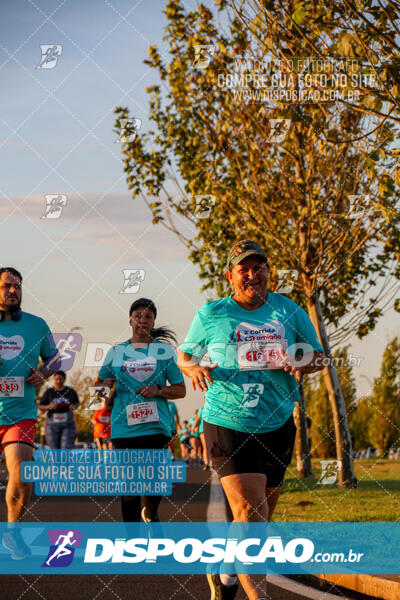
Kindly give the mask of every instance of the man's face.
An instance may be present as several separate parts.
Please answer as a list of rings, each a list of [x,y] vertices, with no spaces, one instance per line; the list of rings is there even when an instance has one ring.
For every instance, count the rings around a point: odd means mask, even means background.
[[[265,260],[255,254],[254,256],[248,256],[239,263],[233,266],[226,273],[229,281],[233,287],[236,294],[251,303],[255,303],[265,299],[266,289],[268,278],[268,269]]]
[[[3,310],[12,311],[20,307],[22,295],[21,282],[20,278],[8,272],[3,272],[0,277],[0,305]]]

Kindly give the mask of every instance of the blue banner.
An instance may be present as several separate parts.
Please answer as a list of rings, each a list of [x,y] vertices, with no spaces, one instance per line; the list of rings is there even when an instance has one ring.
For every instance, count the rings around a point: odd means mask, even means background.
[[[8,530],[6,523],[1,523],[0,528],[3,544],[0,548],[0,574],[43,574],[107,574],[201,574],[220,571],[221,565],[228,572],[299,574],[400,574],[398,551],[400,544],[400,523],[394,523],[153,523],[97,523],[21,523]]]

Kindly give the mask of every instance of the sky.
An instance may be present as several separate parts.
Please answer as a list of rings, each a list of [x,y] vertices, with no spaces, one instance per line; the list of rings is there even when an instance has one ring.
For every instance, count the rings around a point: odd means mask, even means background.
[[[129,338],[128,311],[131,302],[141,296],[153,298],[158,308],[158,323],[171,326],[182,342],[197,309],[209,298],[200,292],[201,285],[196,269],[188,259],[186,249],[174,234],[152,224],[151,215],[143,200],[131,198],[125,180],[120,143],[114,130],[115,105],[128,106],[133,116],[142,120],[141,130],[148,129],[148,103],[145,88],[156,82],[156,73],[143,64],[149,46],[155,44],[164,52],[163,32],[166,22],[162,0],[64,1],[60,2],[16,0],[1,7],[0,44],[1,103],[0,118],[0,182],[1,264],[15,267],[23,273],[23,309],[43,317],[56,334],[78,327],[83,339],[82,351],[76,356],[74,368],[83,367],[88,344],[111,344]],[[398,314],[390,310],[370,335],[361,341],[351,338],[351,352],[361,360],[354,370],[359,396],[368,392],[372,378],[378,375],[382,353],[387,341],[400,332]],[[126,269],[141,269],[145,275],[137,293],[120,294]],[[177,403],[182,417],[187,418],[203,403],[202,393],[189,391],[187,397]],[[43,45],[63,46],[54,68],[40,68]],[[44,218],[47,195],[61,196],[65,202],[59,218]],[[196,2],[185,0],[185,6],[191,10]],[[178,220],[185,233],[187,225]]]

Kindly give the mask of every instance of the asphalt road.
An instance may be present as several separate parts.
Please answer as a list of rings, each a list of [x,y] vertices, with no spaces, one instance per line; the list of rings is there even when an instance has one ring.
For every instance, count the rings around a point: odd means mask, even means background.
[[[131,575],[99,575],[0,575],[0,600],[209,600],[210,592],[205,575]],[[228,513],[226,503],[215,473],[205,472],[200,467],[194,466],[187,469],[187,482],[180,484],[175,484],[172,496],[163,498],[159,511],[160,521],[187,522],[226,521]],[[54,497],[34,496],[23,521],[50,522],[121,522],[120,497]],[[268,600],[299,600],[300,596],[295,593],[268,584]],[[4,486],[6,475],[4,463],[0,463],[0,520],[5,521],[5,511]],[[241,600],[247,599],[240,587],[236,599]],[[327,598],[323,591],[317,593],[316,600]],[[343,593],[338,595],[343,599]]]
[[[173,575],[146,576],[146,575],[100,575],[39,575],[0,576],[0,599],[5,600],[172,600],[206,600],[211,596],[205,576]],[[24,521],[52,521],[56,522],[121,521],[120,502],[119,497],[33,497]],[[207,520],[207,513],[212,485],[218,485],[215,481],[211,485],[211,473],[202,471],[199,467],[188,468],[187,483],[174,485],[173,496],[163,498],[159,511],[161,521],[194,522],[203,522]],[[5,510],[4,489],[0,489],[0,519],[5,521]],[[214,520],[223,520],[225,505],[213,507],[220,512],[221,518],[215,513]],[[0,468],[0,482],[5,484],[5,471],[3,463]],[[241,591],[237,596],[238,600],[246,599]]]

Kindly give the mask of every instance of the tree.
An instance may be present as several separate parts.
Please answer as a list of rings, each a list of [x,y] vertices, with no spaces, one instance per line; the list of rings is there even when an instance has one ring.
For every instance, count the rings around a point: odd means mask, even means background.
[[[223,0],[218,4],[230,6],[248,34],[273,55],[276,60],[293,61],[296,66],[298,58],[312,57],[314,64],[333,64],[336,57],[347,59],[337,68],[337,75],[346,76],[346,63],[351,64],[350,87],[357,92],[357,99],[351,98],[346,93],[344,99],[339,93],[337,101],[367,116],[366,133],[370,146],[369,155],[372,161],[378,153],[383,154],[388,160],[381,174],[381,184],[385,186],[400,182],[399,150],[392,146],[381,147],[380,138],[373,135],[378,130],[389,132],[400,125],[400,85],[399,2],[390,0],[385,4],[379,0],[365,0],[358,2],[347,0],[338,3],[331,0],[318,0],[290,3],[285,0],[276,0],[269,2],[250,0],[244,3],[237,0]],[[314,86],[321,91],[325,82],[315,77]]]
[[[321,458],[326,458],[335,456],[335,436],[334,423],[331,412],[329,409],[329,397],[324,382],[323,374],[319,374],[307,378],[307,383],[305,387],[306,403],[312,423],[311,427],[312,455]],[[346,407],[346,411],[349,416],[351,434],[354,440],[353,431],[351,425],[351,417],[357,405],[356,398],[356,387],[353,373],[352,358],[349,351],[349,345],[341,348],[336,349],[333,356],[334,361],[337,367],[338,376]]]
[[[365,449],[372,444],[369,437],[369,426],[373,415],[372,402],[372,398],[369,396],[364,396],[358,400],[355,410],[349,415],[350,430],[354,441],[354,450],[357,451]]]
[[[154,224],[160,223],[178,235],[188,249],[190,258],[199,268],[199,276],[205,283],[203,287],[221,296],[228,288],[224,276],[227,250],[239,238],[255,238],[267,251],[272,263],[271,284],[277,284],[280,269],[294,274],[293,298],[306,308],[327,355],[332,358],[325,324],[337,328],[353,307],[351,330],[362,336],[372,329],[381,313],[377,297],[369,297],[362,307],[357,306],[366,289],[375,286],[378,278],[389,273],[400,276],[400,268],[392,265],[398,258],[400,215],[391,215],[393,187],[378,186],[382,157],[371,162],[365,150],[368,144],[364,138],[364,115],[343,104],[314,105],[297,103],[268,107],[250,95],[258,90],[253,77],[249,84],[250,96],[236,96],[237,89],[227,84],[226,76],[236,68],[235,56],[242,56],[250,48],[261,64],[267,54],[264,46],[251,40],[237,17],[230,18],[227,34],[215,25],[210,10],[202,5],[186,14],[180,0],[169,0],[166,7],[167,22],[166,35],[170,50],[169,64],[165,63],[156,47],[150,46],[148,64],[157,70],[164,92],[159,84],[148,87],[150,118],[156,130],[121,136],[127,182],[134,198],[142,197],[152,211]],[[352,451],[345,407],[334,364],[331,359],[323,374],[334,418],[337,456],[343,466],[338,478],[341,486],[353,486],[356,482],[352,466]],[[358,218],[349,217],[351,195],[368,195],[372,198],[373,211]],[[116,131],[125,135],[130,116],[128,108],[117,107]],[[210,218],[200,218],[198,202],[208,201]],[[173,214],[189,224],[189,234],[182,234],[183,227],[178,228]],[[377,130],[381,146],[386,149],[392,138]],[[322,144],[320,131],[329,133],[330,144]],[[204,47],[213,49],[212,56],[198,54]],[[358,138],[357,144],[347,143]]]
[[[305,404],[305,396],[303,380],[300,380],[299,387],[300,401],[296,403],[293,415],[296,427],[295,450],[297,473],[297,477],[300,479],[313,477],[313,473],[311,459],[309,439],[307,429],[307,420]]]
[[[400,438],[400,409],[399,405],[400,391],[400,342],[396,336],[390,343],[388,343],[383,354],[381,367],[380,376],[374,379],[373,392],[372,392],[370,408],[371,416],[369,421],[368,432],[369,438],[373,446],[379,450],[380,456],[384,456],[387,452],[390,446],[398,446]]]

